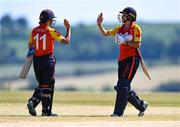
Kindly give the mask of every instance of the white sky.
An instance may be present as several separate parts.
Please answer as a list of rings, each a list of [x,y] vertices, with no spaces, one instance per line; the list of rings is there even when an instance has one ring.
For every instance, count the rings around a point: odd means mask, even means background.
[[[156,22],[180,22],[180,0],[0,0],[0,15],[1,17],[6,14],[9,14],[15,19],[21,16],[23,16],[27,18],[30,25],[35,25],[38,23],[39,19],[39,15],[42,10],[48,8],[54,11],[58,21],[62,23],[64,18],[67,18],[72,24],[76,24],[81,22],[90,24],[91,23],[96,23],[96,18],[99,13],[102,12],[104,13],[104,23],[113,22],[117,23],[117,13],[125,8],[125,7],[130,6],[136,9],[136,10],[138,14],[138,21],[144,21],[153,23]]]

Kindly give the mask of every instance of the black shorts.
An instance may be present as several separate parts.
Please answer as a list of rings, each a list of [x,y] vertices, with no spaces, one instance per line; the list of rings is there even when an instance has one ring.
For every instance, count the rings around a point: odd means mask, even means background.
[[[55,66],[56,62],[55,58],[53,54],[48,54],[50,55],[39,56],[41,57],[34,56],[33,62],[34,70],[36,78],[39,83],[39,85],[50,85],[46,87],[49,87],[54,80]]]
[[[131,82],[136,72],[139,65],[139,57],[135,56],[136,57],[129,57],[123,60],[124,61],[119,61],[118,64],[119,65],[118,70],[118,77],[119,81],[121,79],[127,79]]]

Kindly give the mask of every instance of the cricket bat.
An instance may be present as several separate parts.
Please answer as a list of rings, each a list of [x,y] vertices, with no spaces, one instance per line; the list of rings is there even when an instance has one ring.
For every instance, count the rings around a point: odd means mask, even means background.
[[[28,52],[27,56],[24,63],[23,67],[19,76],[21,79],[25,79],[26,78],[32,63],[35,49],[33,48],[35,47],[31,48],[30,48]]]
[[[148,78],[150,81],[151,79],[151,78],[149,74],[145,63],[140,50],[139,48],[137,49],[138,53],[139,53],[141,66],[144,73]]]

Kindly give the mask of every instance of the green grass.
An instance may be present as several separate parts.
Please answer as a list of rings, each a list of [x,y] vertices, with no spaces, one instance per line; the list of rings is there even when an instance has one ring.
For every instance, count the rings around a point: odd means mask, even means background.
[[[55,91],[54,98],[54,102],[58,104],[65,104],[82,105],[80,104],[87,105],[114,105],[115,96],[115,92],[69,92],[59,91]],[[151,106],[163,106],[180,107],[180,102],[179,97],[180,99],[180,93],[158,93],[154,92],[156,93],[139,93],[140,98],[144,99],[144,100],[148,101]],[[0,91],[0,103],[26,103],[29,97],[32,95],[33,91]]]
[[[112,110],[113,110],[115,97],[115,92],[73,92],[55,91],[54,100],[54,104],[53,108],[55,109],[59,115],[60,112],[60,117],[43,117],[39,116],[41,112],[41,106],[39,106],[38,113],[38,117],[33,117],[29,115],[26,106],[27,101],[31,95],[32,95],[33,91],[0,91],[0,123],[8,123],[21,122],[22,124],[25,122],[30,122],[28,123],[37,122],[77,122],[110,122],[133,121],[137,121],[141,122],[148,121],[173,121],[176,123],[180,118],[180,114],[175,112],[177,110],[180,108],[180,103],[179,99],[180,97],[180,93],[139,93],[139,96],[149,102],[150,105],[147,112],[144,117],[137,117],[136,112],[130,112],[133,111],[137,111],[136,109],[129,105],[128,106],[124,117],[116,118],[109,116]],[[151,110],[157,110],[157,113]],[[163,113],[163,111],[167,111],[167,113]]]

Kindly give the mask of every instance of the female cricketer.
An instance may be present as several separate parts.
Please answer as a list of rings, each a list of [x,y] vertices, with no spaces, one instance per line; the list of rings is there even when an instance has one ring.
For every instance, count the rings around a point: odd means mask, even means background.
[[[137,14],[135,9],[131,7],[126,7],[124,10],[119,12],[118,15],[118,20],[123,24],[119,26],[114,28],[115,29],[106,30],[102,25],[103,18],[103,14],[101,12],[98,16],[97,21],[97,25],[101,33],[105,36],[115,36],[115,42],[119,45],[120,51],[120,53],[118,61],[119,68],[118,69],[118,77],[117,86],[115,86],[115,88],[117,92],[114,111],[112,115],[110,116],[123,116],[125,108],[126,108],[127,102],[130,102],[135,108],[139,110],[139,112],[138,116],[143,116],[144,112],[147,108],[148,107],[148,103],[140,99],[135,92],[135,91],[131,90],[131,82],[136,72],[139,65],[139,60],[140,58],[137,50],[140,46],[141,40],[141,29],[139,25],[135,22],[136,20]]]
[[[70,40],[71,32],[71,28],[70,24],[68,20],[64,19],[64,25],[66,29],[66,35],[65,37],[63,36],[52,27],[53,22],[55,21],[54,19],[55,17],[53,11],[48,9],[44,9],[40,14],[39,19],[39,26],[35,27],[32,31],[29,38],[29,49],[33,47],[35,51],[34,52],[33,63],[35,75],[37,80],[39,84],[37,88],[35,88],[35,90],[32,96],[28,101],[27,106],[30,114],[34,116],[38,115],[37,114],[35,109],[41,100],[42,102],[42,116],[57,116],[57,114],[53,114],[52,111],[52,107],[54,90],[55,78],[54,79],[55,67],[56,61],[54,55],[54,44],[55,40],[62,43],[67,44],[69,44]]]

